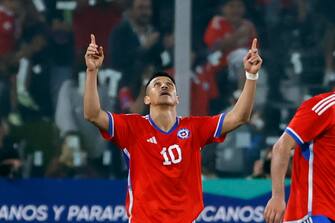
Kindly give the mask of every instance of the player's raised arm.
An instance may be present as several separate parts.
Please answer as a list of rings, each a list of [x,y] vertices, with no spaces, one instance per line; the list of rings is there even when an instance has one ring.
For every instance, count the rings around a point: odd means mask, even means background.
[[[286,206],[285,199],[285,195],[284,182],[289,162],[291,150],[296,147],[296,143],[293,138],[286,133],[284,133],[276,143],[273,148],[271,166],[272,190],[272,196],[267,205],[264,212],[264,218],[267,223],[278,223],[282,222],[283,217]]]
[[[95,125],[101,129],[108,130],[108,118],[106,113],[101,109],[97,86],[97,79],[98,71],[102,64],[104,58],[103,49],[100,45],[100,47],[96,44],[95,37],[92,33],[91,36],[91,41],[87,49],[85,56],[85,60],[87,68],[86,73],[87,73],[86,78],[84,96],[84,113],[85,119],[91,122]]]
[[[251,114],[253,106],[256,89],[256,81],[258,78],[258,72],[261,68],[262,60],[258,53],[257,44],[257,39],[255,38],[252,43],[251,49],[249,50],[247,54],[244,58],[244,66],[246,73],[246,81],[242,92],[237,102],[231,111],[227,113],[226,118],[225,116],[224,122],[221,133],[224,134],[229,132],[235,129],[241,125],[249,121]]]

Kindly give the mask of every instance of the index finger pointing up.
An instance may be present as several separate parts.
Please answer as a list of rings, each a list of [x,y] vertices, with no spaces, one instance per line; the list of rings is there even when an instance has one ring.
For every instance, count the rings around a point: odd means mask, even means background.
[[[257,49],[257,38],[254,38],[252,43],[251,50]]]
[[[97,45],[96,44],[96,42],[95,37],[92,33],[91,36],[91,44]]]

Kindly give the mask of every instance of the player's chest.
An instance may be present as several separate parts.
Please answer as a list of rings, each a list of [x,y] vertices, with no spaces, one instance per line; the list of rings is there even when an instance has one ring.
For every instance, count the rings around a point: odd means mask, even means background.
[[[153,164],[159,164],[165,166],[169,166],[177,164],[181,164],[191,159],[195,154],[196,141],[195,141],[192,133],[192,129],[188,128],[180,128],[168,134],[153,130],[149,131],[145,131],[140,134],[134,142],[135,144],[132,150],[133,154],[136,154],[136,157],[140,157],[142,161],[144,160]]]

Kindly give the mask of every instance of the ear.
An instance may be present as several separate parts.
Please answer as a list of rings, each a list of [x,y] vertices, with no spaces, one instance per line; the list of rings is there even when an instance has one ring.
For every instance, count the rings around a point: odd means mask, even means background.
[[[176,103],[179,104],[180,102],[180,98],[177,94],[176,99]]]
[[[146,95],[144,98],[144,104],[146,105],[150,105],[151,101],[150,103],[150,97]]]

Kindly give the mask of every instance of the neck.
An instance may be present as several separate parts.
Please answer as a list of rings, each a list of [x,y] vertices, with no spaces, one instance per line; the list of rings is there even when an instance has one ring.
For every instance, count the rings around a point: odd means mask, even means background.
[[[150,116],[151,118],[160,129],[164,131],[169,131],[173,126],[175,124],[177,115],[176,109],[175,105],[174,107],[169,106],[165,107],[162,106],[156,107],[151,106],[150,109]]]

